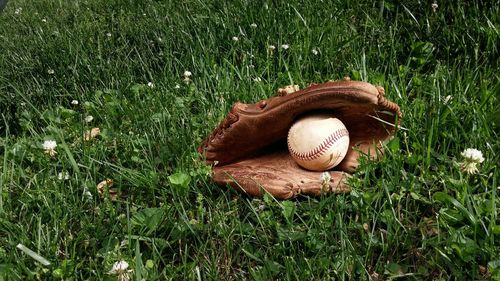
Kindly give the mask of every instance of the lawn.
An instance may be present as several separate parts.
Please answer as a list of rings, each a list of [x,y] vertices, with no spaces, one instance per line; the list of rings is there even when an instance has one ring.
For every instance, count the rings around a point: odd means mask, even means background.
[[[38,0],[11,0],[0,14],[0,280],[120,280],[203,280],[500,280],[500,201],[499,164],[500,4],[496,1],[356,1],[344,0],[236,1],[84,0],[62,1]],[[227,187],[218,187],[211,181],[210,170],[195,150],[224,117],[236,101],[251,103],[272,96],[278,88],[291,84],[305,86],[346,76],[385,87],[387,97],[402,106],[401,130],[385,146],[385,157],[377,162],[365,160],[350,181],[351,194],[325,194],[318,198],[303,196],[285,202],[268,196],[258,199],[247,197]],[[468,173],[464,170],[465,149],[479,149],[484,160]]]

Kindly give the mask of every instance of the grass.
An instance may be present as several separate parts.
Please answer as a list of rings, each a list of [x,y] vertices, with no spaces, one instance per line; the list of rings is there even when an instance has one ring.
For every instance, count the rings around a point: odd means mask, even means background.
[[[492,1],[440,1],[435,13],[429,1],[287,1],[129,1],[125,0],[49,1],[11,0],[0,16],[0,280],[116,280],[109,272],[116,261],[128,261],[133,280],[182,279],[193,280],[279,279],[302,280],[451,280],[500,280],[500,242],[498,151],[500,6]],[[320,198],[301,197],[290,201],[276,201],[267,195],[261,199],[247,198],[232,190],[215,186],[210,179],[210,169],[199,158],[195,149],[237,101],[252,102],[271,96],[278,87],[294,83],[302,86],[346,76],[384,86],[388,97],[402,106],[404,129],[387,145],[385,158],[377,163],[365,161],[351,182],[353,193],[341,195],[325,195]],[[463,174],[456,163],[463,160],[460,154],[466,148],[478,148],[485,156],[476,175]],[[49,261],[48,267],[15,247],[20,243]],[[49,139],[58,142],[54,158],[43,152],[42,143]],[[99,127],[102,135],[87,142],[82,136],[93,127]],[[100,194],[96,184],[111,178],[114,184]],[[185,70],[192,72],[189,83],[182,80]]]

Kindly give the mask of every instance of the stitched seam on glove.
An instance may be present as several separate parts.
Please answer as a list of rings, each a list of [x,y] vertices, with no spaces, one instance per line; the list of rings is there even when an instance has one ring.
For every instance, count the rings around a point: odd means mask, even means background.
[[[347,129],[340,129],[335,131],[326,139],[319,145],[313,149],[309,151],[301,153],[289,147],[290,153],[291,153],[297,158],[301,160],[307,160],[307,161],[315,159],[319,157],[325,153],[336,141],[345,136],[348,136],[348,132]]]

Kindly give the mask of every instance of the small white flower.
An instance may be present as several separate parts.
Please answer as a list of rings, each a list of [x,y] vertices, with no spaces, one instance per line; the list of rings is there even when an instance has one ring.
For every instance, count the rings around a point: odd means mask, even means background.
[[[329,190],[330,184],[331,176],[329,172],[322,172],[320,176],[321,187],[323,191],[325,191]]]
[[[48,69],[47,72],[48,74],[52,75],[56,72],[52,69]]]
[[[192,80],[189,78],[193,75],[192,74],[191,72],[186,70],[183,75],[184,75],[184,79],[182,80],[186,83],[188,83]]]
[[[251,26],[249,27],[253,28],[257,28],[257,24],[253,23],[249,25]]]
[[[146,13],[143,13],[143,16],[147,16]]]
[[[55,149],[57,146],[57,145],[56,141],[52,140],[45,140],[43,144],[42,145],[43,148],[45,153],[49,154],[50,156],[54,156],[58,153],[55,150]]]
[[[107,37],[111,37],[113,35],[109,32],[107,33],[106,34]]]
[[[464,150],[461,154],[463,157],[471,161],[478,163],[482,163],[484,160],[484,158],[481,151],[471,148],[467,148],[469,149]]]
[[[70,177],[68,172],[59,172],[58,175],[58,179],[61,180],[68,180]]]
[[[443,104],[445,105],[449,103],[452,98],[452,97],[451,95],[447,95],[447,96],[443,98]]]
[[[255,82],[261,82],[262,81],[260,77],[257,77],[252,80]]]
[[[127,270],[129,266],[129,264],[125,261],[114,262],[112,269],[108,272],[108,274],[113,275],[117,275],[117,280],[123,281],[127,281],[130,279],[129,272],[131,272],[131,270]]]
[[[92,200],[93,196],[92,194],[87,187],[84,187],[83,193],[82,196],[87,200]]]
[[[109,273],[112,274],[118,274],[116,273],[127,271],[127,270],[129,266],[128,262],[122,260],[122,261],[115,262],[112,267],[112,268]]]
[[[431,7],[434,13],[435,12],[436,12],[438,8],[438,5],[435,1],[431,6]]]
[[[318,51],[315,47],[314,49],[311,50],[313,51],[311,51],[313,55],[318,55],[319,52]]]
[[[129,241],[126,239],[122,240],[120,243],[120,247],[125,247],[129,245]],[[123,219],[127,218],[125,217],[127,216],[123,217]],[[126,214],[122,214],[120,215],[124,215]]]
[[[14,13],[17,15],[21,13],[22,9],[23,8],[16,8]]]
[[[471,148],[469,148],[464,150],[461,154],[462,157],[464,157],[464,162],[460,163],[460,167],[462,171],[467,173],[470,174],[474,174],[478,172],[477,164],[484,162],[484,158],[481,151]]]
[[[236,42],[240,40],[239,39],[237,36],[234,36],[233,35],[232,40]]]
[[[273,45],[269,45],[268,48],[270,51],[273,51],[277,48]]]
[[[89,122],[93,121],[94,117],[90,115],[86,116],[84,120],[86,121],[84,122],[91,123]]]
[[[48,22],[47,21],[44,17],[41,21],[44,23]]]
[[[56,148],[57,146],[57,145],[56,141],[52,140],[45,140],[43,144],[42,145],[44,150],[52,150]]]
[[[283,44],[282,43],[281,48],[285,50],[289,49],[289,45],[287,44]]]
[[[78,105],[79,104],[78,100],[72,100],[71,103],[73,105]]]
[[[148,82],[147,85],[148,87],[153,88],[154,88],[154,84],[152,82]]]
[[[179,84],[175,84],[174,88],[176,89],[180,89],[180,85]]]

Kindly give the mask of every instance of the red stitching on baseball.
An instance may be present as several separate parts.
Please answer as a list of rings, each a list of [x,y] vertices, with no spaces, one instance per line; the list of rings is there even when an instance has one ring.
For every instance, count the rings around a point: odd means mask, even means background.
[[[348,136],[348,132],[347,129],[340,129],[336,131],[335,131],[324,140],[320,145],[309,151],[300,153],[295,150],[289,146],[290,153],[294,155],[294,156],[300,160],[305,160],[309,161],[317,158],[324,154],[337,140],[345,136]]]

